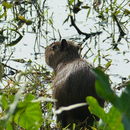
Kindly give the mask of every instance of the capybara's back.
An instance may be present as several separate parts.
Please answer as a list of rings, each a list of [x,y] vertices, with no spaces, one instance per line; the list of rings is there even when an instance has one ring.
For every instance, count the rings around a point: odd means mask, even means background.
[[[95,89],[95,77],[93,73],[92,74],[91,69],[90,67],[86,61],[80,58],[79,50],[79,46],[75,44],[71,41],[67,41],[64,39],[60,42],[55,42],[46,48],[45,55],[46,62],[49,66],[53,68],[56,74],[53,83],[53,94],[55,99],[57,99],[56,105],[56,109],[58,109],[61,107],[63,107],[79,103],[83,103],[86,102],[86,97],[88,96],[92,96],[96,98],[101,105],[103,105],[103,100],[98,96],[97,95]],[[92,125],[94,120],[98,118],[90,113],[88,109],[88,105],[81,107],[67,111],[63,111],[62,113],[57,115],[58,122],[59,120],[64,128],[66,126],[69,125],[67,124],[81,122],[85,121],[87,125]]]

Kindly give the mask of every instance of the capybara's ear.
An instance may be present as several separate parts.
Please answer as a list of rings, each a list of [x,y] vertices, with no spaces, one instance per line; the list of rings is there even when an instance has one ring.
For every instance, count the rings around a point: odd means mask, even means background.
[[[61,50],[64,50],[68,45],[67,41],[64,39],[62,39],[61,44]]]

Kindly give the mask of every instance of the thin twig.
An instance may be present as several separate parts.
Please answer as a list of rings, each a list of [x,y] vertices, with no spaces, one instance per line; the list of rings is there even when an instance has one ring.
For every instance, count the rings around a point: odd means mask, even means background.
[[[118,41],[119,43],[121,39],[121,38],[125,36],[126,34],[123,30],[119,22],[117,17],[114,15],[113,16],[113,17],[115,21],[116,22],[119,29],[120,35]]]

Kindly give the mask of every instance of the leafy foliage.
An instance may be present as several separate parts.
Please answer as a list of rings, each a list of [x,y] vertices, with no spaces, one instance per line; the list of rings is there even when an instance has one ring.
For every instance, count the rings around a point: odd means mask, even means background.
[[[130,84],[127,85],[125,91],[122,92],[121,96],[117,96],[116,97],[115,92],[113,92],[109,83],[109,79],[107,75],[104,74],[101,70],[97,69],[94,70],[94,71],[97,78],[96,85],[96,87],[97,93],[107,101],[109,101],[112,105],[108,113],[105,112],[103,108],[101,108],[95,98],[91,97],[87,97],[87,101],[89,104],[89,110],[94,114],[98,116],[103,121],[101,126],[99,126],[99,128],[104,129],[104,128],[109,130],[113,130],[117,129],[122,130],[126,129],[126,130],[130,128],[130,118],[129,120],[130,114],[129,116],[130,105],[128,100],[130,95]]]
[[[53,78],[53,74],[44,66],[37,62],[38,58],[43,60],[43,56],[40,51],[41,47],[43,52],[43,48],[47,45],[49,40],[61,39],[63,32],[61,32],[59,28],[55,28],[55,22],[58,22],[54,18],[55,12],[51,12],[50,9],[46,3],[49,0],[2,0],[0,3],[0,82],[0,129],[12,130],[17,129],[52,129],[50,128],[60,129],[60,125],[55,123],[53,108],[54,101],[51,94],[52,89],[50,84]],[[74,26],[76,35],[71,35],[66,30],[65,34],[69,34],[70,40],[76,40],[80,42],[84,53],[84,48],[86,49],[83,57],[88,59],[93,58],[93,65],[99,67],[93,71],[97,77],[96,88],[98,94],[107,101],[111,103],[111,108],[106,112],[93,97],[87,97],[87,103],[89,104],[89,108],[91,112],[99,117],[102,121],[98,126],[93,126],[93,129],[110,130],[130,130],[130,104],[129,100],[130,96],[130,84],[129,77],[118,76],[121,81],[116,85],[109,79],[110,75],[109,71],[113,65],[112,52],[116,55],[121,54],[123,57],[130,53],[129,48],[130,48],[129,33],[130,13],[129,6],[129,1],[125,0],[121,2],[108,0],[108,1],[95,0],[92,2],[76,0],[68,0],[68,3],[61,8],[67,11],[65,20],[61,22],[65,25],[69,23],[69,30],[71,30]],[[35,38],[34,51],[34,59],[26,59],[17,57],[13,57],[15,50],[27,34],[34,34]],[[92,17],[95,21],[94,26],[87,27],[88,22]],[[117,89],[123,89],[121,94],[119,97],[114,91],[114,86]],[[18,65],[23,65],[25,69],[18,69],[14,66],[10,64],[12,62]],[[122,62],[126,64],[130,62],[129,58],[126,57]],[[84,13],[85,20],[78,18]],[[73,124],[73,130],[77,128],[76,124]],[[127,49],[122,50],[122,46],[127,46]],[[82,24],[84,28],[80,28]],[[107,73],[107,75],[103,73]]]
[[[22,103],[22,101],[18,103],[17,108],[15,113],[17,113],[14,116],[14,122],[22,127],[26,129],[38,129],[42,124],[42,113],[40,105],[41,104],[36,102],[36,103],[31,102],[34,98],[34,96],[32,95],[27,95],[24,100]]]
[[[53,105],[52,104],[53,100],[50,98],[50,94],[47,94],[48,90],[49,92],[50,86],[46,87],[47,84],[45,82],[49,83],[50,77],[50,73],[46,69],[41,66],[37,67],[33,66],[29,66],[26,72],[19,72],[12,74],[16,77],[15,81],[10,79],[11,80],[7,80],[8,83],[5,88],[3,88],[0,92],[0,105],[2,112],[1,110],[0,127],[2,129],[16,129],[20,127],[26,129],[35,129],[35,130],[43,127],[44,128],[49,127],[50,129],[50,125],[53,121],[53,116],[52,109]],[[43,96],[45,96],[44,100],[39,98]],[[44,125],[43,126],[43,121],[45,121]],[[46,98],[48,97],[49,99]]]
[[[91,97],[89,97],[88,96],[87,101],[89,104],[89,109],[92,113],[96,115],[101,119],[102,119],[102,121],[100,125],[98,127],[99,129],[112,130],[118,129],[119,130],[124,130],[124,129],[123,125],[121,121],[122,121],[122,117],[120,112],[116,108],[112,106],[110,109],[108,113],[105,113],[104,109],[101,107],[99,105],[95,98]]]

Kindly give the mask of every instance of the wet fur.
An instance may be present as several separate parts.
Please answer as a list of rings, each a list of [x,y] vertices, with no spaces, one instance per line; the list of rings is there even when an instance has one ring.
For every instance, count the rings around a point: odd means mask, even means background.
[[[65,40],[66,43],[63,48],[59,46],[62,46],[63,41],[53,43],[47,48],[45,53],[46,59],[47,64],[53,68],[56,74],[53,83],[53,92],[54,98],[58,100],[57,101],[55,105],[57,110],[58,109],[63,106],[68,106],[73,104],[86,102],[85,100],[87,96],[92,96],[96,98],[102,106],[104,101],[99,97],[97,95],[95,89],[95,77],[91,70],[90,66],[88,65],[86,61],[80,58],[80,54],[78,52],[79,47],[74,44],[74,42],[67,41]],[[86,120],[87,125],[92,125],[95,117],[96,120],[98,118],[96,117],[89,112],[88,107],[89,106],[85,106],[83,107],[77,108],[69,111],[65,111],[60,114],[57,115],[58,122],[59,121],[60,121],[63,127],[71,123],[78,122],[82,122]],[[58,48],[52,49],[53,45],[57,45],[60,47]]]

